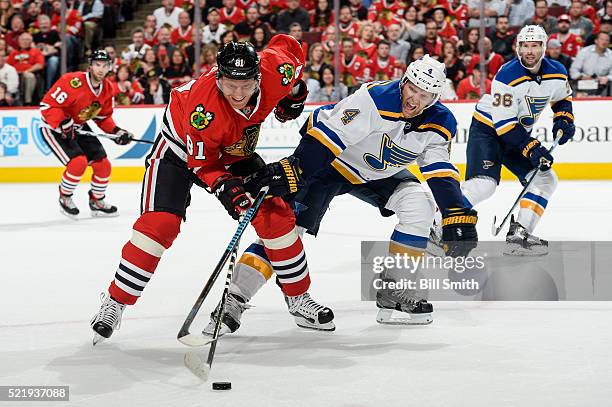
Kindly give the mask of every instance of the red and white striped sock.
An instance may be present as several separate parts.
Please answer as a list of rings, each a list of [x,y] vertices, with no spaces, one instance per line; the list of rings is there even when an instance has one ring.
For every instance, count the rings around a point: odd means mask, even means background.
[[[134,225],[131,239],[124,245],[120,263],[116,271],[115,276],[109,287],[109,293],[115,300],[123,304],[132,305],[138,300],[147,284],[152,277],[165,250],[169,248],[180,231],[181,218],[176,215],[165,212],[149,212],[140,216]]]
[[[303,246],[302,241],[295,226],[289,233],[274,239],[262,239],[265,248],[265,252],[272,266],[273,270],[284,293],[288,296],[295,296],[303,294],[307,291],[310,285],[310,280],[307,261]]]
[[[111,170],[111,166],[110,161],[106,158],[96,161],[92,162],[93,175],[91,181],[91,192],[92,196],[96,199],[104,198],[106,189],[108,185],[110,178]]]
[[[59,189],[62,195],[72,195],[74,191],[78,185],[86,169],[87,165],[87,160],[85,156],[77,156],[70,160],[67,165],[62,177]]]

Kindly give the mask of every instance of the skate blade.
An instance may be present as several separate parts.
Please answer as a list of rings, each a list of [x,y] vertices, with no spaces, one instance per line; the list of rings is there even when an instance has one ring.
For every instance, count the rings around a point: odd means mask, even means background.
[[[203,381],[207,381],[210,373],[210,367],[200,356],[197,351],[190,351],[185,354],[184,359],[184,364],[192,373]]]
[[[331,321],[327,323],[321,324],[315,324],[303,318],[299,317],[295,317],[295,321],[298,326],[305,329],[320,331],[326,331],[328,332],[335,331],[336,328],[334,323]]]
[[[106,213],[99,211],[91,211],[91,216],[94,218],[106,218],[117,217],[119,216],[119,212],[118,211],[113,213]]]
[[[60,207],[60,213],[65,216],[72,220],[76,221],[80,220],[79,219],[78,215],[74,215],[69,213],[65,211]]]
[[[214,334],[215,324],[211,322],[210,321],[206,328],[202,331],[202,333],[204,337],[208,337],[211,342]],[[223,323],[222,323],[219,331],[219,335],[217,336],[221,337],[225,335],[226,334],[231,333],[231,332],[228,326]]]
[[[538,257],[548,255],[548,249],[544,249],[536,250],[526,249],[519,245],[510,245],[503,251],[503,255],[510,256],[533,257]]]
[[[432,313],[415,314],[411,314],[391,309],[380,308],[376,317],[376,321],[381,324],[394,325],[427,325],[433,322]]]
[[[95,346],[100,343],[104,341],[104,340],[108,338],[106,338],[102,336],[97,333],[94,333],[93,341],[92,342],[93,346]]]
[[[213,342],[212,336],[197,334],[189,334],[184,336],[177,338],[179,342],[186,346],[193,347],[203,347]]]

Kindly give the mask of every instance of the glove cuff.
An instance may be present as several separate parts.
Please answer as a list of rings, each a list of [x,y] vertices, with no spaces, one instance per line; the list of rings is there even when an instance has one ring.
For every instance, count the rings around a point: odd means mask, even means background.
[[[560,120],[565,120],[571,123],[575,122],[574,121],[574,117],[572,113],[564,111],[554,113],[553,122],[556,122]]]
[[[538,140],[531,138],[530,139],[520,145],[521,153],[525,158],[529,158],[530,157],[530,153],[533,149],[538,147],[540,144]]]
[[[293,88],[287,97],[289,99],[293,101],[301,101],[305,100],[308,94],[308,90],[305,82],[301,79],[300,79]],[[299,88],[298,89],[296,94],[293,93],[293,89],[297,88],[295,87]]]

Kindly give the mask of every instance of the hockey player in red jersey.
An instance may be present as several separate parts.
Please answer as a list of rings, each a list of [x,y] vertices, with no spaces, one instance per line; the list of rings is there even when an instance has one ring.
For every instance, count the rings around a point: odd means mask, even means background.
[[[116,125],[112,117],[113,111],[113,86],[106,77],[111,68],[112,59],[105,50],[96,50],[89,59],[89,66],[87,72],[72,72],[64,75],[47,91],[40,104],[42,119],[41,131],[43,138],[54,154],[66,168],[59,187],[59,202],[61,212],[71,218],[76,219],[80,212],[72,200],[72,196],[88,165],[92,167],[93,172],[89,194],[89,205],[93,216],[117,216],[118,212],[116,207],[105,201],[105,193],[111,173],[111,164],[101,143],[97,138],[80,134],[78,127],[82,125],[83,129],[90,130],[86,122],[92,119],[104,132],[117,135],[115,142],[121,145],[128,144],[132,138],[132,134]]]
[[[282,122],[297,118],[303,110],[307,92],[305,84],[300,78],[305,59],[298,42],[286,35],[276,35],[259,57],[250,43],[230,42],[219,51],[217,59],[218,67],[172,91],[170,102],[164,114],[162,129],[146,162],[140,217],[134,225],[131,239],[123,247],[121,261],[109,289],[109,294],[90,324],[95,332],[94,343],[111,335],[118,325],[125,306],[134,304],[153,275],[164,251],[170,247],[178,234],[190,200],[190,190],[193,184],[209,188],[235,220],[252,205],[247,192],[254,196],[258,191],[246,191],[242,179],[258,170],[268,174],[271,197],[264,201],[252,223],[263,245],[284,294],[290,312],[300,326],[316,329],[333,330],[333,312],[312,300],[308,292],[310,281],[305,254],[292,209],[280,196],[296,191],[301,184],[298,160],[286,159],[266,165],[254,152],[261,124],[271,111]]]

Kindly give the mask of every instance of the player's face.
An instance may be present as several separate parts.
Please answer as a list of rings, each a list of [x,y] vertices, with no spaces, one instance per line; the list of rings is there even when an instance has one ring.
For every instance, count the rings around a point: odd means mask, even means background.
[[[110,63],[102,61],[93,61],[90,67],[90,71],[95,81],[99,82],[103,81],[106,76],[111,68]]]
[[[247,104],[250,98],[255,92],[257,89],[258,81],[255,79],[241,80],[237,80],[221,77],[219,81],[221,90],[224,96],[233,108],[238,109],[244,108]]]
[[[527,41],[521,43],[519,47],[519,54],[522,61],[525,66],[529,68],[532,68],[536,66],[542,57],[543,51],[542,43],[533,41]]]
[[[421,113],[434,99],[434,95],[419,88],[415,85],[408,81],[404,86],[402,90],[402,104],[404,117],[409,118],[414,117]]]

